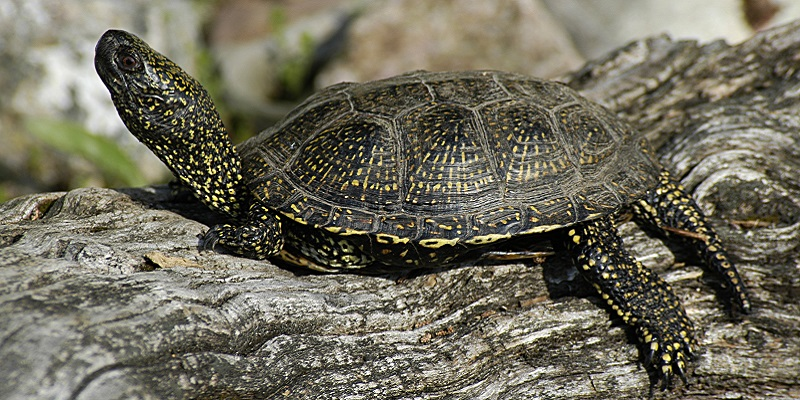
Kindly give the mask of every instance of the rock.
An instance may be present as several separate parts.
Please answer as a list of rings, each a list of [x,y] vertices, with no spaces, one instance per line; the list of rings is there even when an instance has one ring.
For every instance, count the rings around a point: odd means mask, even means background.
[[[406,276],[318,275],[197,249],[197,235],[215,220],[197,204],[173,202],[166,187],[135,189],[82,189],[22,197],[0,206],[0,388],[1,398],[289,398],[338,399],[389,398],[605,398],[622,399],[647,397],[650,383],[634,342],[580,279],[570,281],[568,261],[556,255],[541,265],[471,266]],[[800,398],[800,249],[800,179],[797,150],[800,139],[799,63],[800,22],[764,32],[736,47],[719,42],[704,45],[660,37],[638,41],[580,69],[563,80],[631,121],[658,146],[659,158],[689,187],[712,218],[751,290],[754,314],[731,321],[692,259],[679,251],[675,257],[659,242],[626,223],[621,229],[632,252],[671,283],[696,325],[702,349],[688,370],[689,386],[677,384],[671,393],[655,392],[657,398]]]
[[[229,106],[251,113],[273,114],[272,107],[282,111],[278,118],[286,114],[275,101],[288,98],[297,102],[311,79],[315,51],[341,28],[347,16],[355,13],[353,1],[341,0],[321,2],[315,1],[272,2],[245,0],[220,2],[210,24],[209,49],[219,71],[220,85]]]
[[[743,17],[743,4],[749,1],[733,2],[698,2],[690,0],[672,0],[667,2],[658,0],[641,0],[633,2],[622,0],[608,0],[600,2],[590,2],[579,0],[542,0],[569,33],[580,52],[586,59],[599,57],[616,48],[630,42],[631,38],[653,36],[666,33],[680,39],[688,38],[704,41],[723,39],[729,42],[738,43],[750,37],[753,32]],[[798,12],[792,11],[788,15],[796,16]]]
[[[539,0],[506,0],[494,2],[418,1],[405,0],[401,1],[379,1],[370,4],[358,15],[349,31],[347,51],[322,72],[317,80],[319,87],[343,81],[362,81],[383,78],[418,69],[432,70],[497,69],[544,77],[551,77],[577,67],[583,60],[575,49],[567,32]]]
[[[117,26],[132,29],[190,71],[197,72],[196,60],[199,50],[201,28],[207,8],[187,0],[181,0],[162,3],[143,0],[89,1],[75,0],[53,1],[6,0],[0,8],[0,53],[3,61],[0,79],[0,128],[0,199],[50,188],[65,188],[80,185],[97,185],[105,182],[97,166],[34,134],[23,121],[47,119],[79,124],[89,133],[115,138],[132,156],[146,176],[152,179],[163,176],[166,171],[145,147],[136,144],[119,119],[106,90],[94,71],[93,63],[95,43],[106,29]]]

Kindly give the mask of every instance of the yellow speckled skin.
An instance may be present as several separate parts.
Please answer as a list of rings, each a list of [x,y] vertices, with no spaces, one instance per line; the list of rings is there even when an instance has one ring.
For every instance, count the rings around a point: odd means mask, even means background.
[[[100,39],[96,48],[95,68],[109,90],[119,114],[126,126],[169,167],[181,183],[192,189],[196,196],[211,208],[233,217],[238,217],[244,205],[239,200],[243,195],[241,168],[239,158],[232,155],[233,147],[212,100],[200,84],[176,65],[133,35],[109,32]]]
[[[194,79],[134,35],[114,30],[106,32],[96,46],[95,68],[108,89],[123,121],[137,138],[148,146],[203,203],[228,217],[230,222],[212,227],[201,242],[204,248],[222,248],[239,255],[255,258],[278,257],[290,263],[322,271],[404,269],[446,265],[474,259],[504,240],[526,238],[535,243],[544,231],[562,239],[582,275],[591,282],[612,311],[634,329],[657,376],[666,388],[675,374],[683,378],[687,363],[697,345],[692,324],[670,286],[628,254],[614,224],[620,213],[631,211],[636,222],[670,239],[682,240],[695,248],[706,264],[706,268],[720,277],[727,290],[726,302],[743,313],[751,311],[744,284],[718,237],[688,193],[656,162],[647,144],[611,113],[561,84],[498,71],[417,72],[363,84],[345,83],[329,87],[310,97],[280,123],[234,149],[208,94]]]

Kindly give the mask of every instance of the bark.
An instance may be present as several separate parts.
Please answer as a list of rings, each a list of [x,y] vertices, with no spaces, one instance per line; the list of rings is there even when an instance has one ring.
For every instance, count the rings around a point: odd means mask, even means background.
[[[197,249],[198,237],[214,219],[197,204],[174,202],[165,186],[139,189],[86,189],[26,196],[0,206],[0,398],[222,398],[404,399],[647,398],[651,382],[633,338],[605,309],[561,254],[548,258],[544,264],[472,266],[406,276],[318,275]],[[702,348],[689,369],[689,386],[679,384],[670,392],[655,392],[655,398],[800,398],[800,149],[800,22],[762,33],[741,45],[676,41],[661,37],[635,42],[563,79],[629,120],[657,146],[661,160],[693,192],[720,232],[750,289],[756,311],[738,321],[730,318],[695,262],[627,224],[621,228],[631,252],[671,283],[697,327]]]

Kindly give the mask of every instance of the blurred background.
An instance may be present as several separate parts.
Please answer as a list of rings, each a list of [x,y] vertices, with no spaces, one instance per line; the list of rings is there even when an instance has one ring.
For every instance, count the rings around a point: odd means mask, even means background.
[[[213,96],[236,143],[268,127],[314,90],[341,81],[362,81],[390,76],[411,70],[501,69],[554,79],[632,40],[661,34],[708,43],[719,39],[735,45],[759,31],[800,17],[800,0],[495,0],[228,0],[210,1],[188,0],[162,1],[129,0],[0,0],[0,202],[28,193],[65,190],[87,186],[124,187],[167,182],[170,176],[165,167],[129,134],[116,114],[108,93],[93,69],[94,43],[109,27],[132,31],[199,79]]]

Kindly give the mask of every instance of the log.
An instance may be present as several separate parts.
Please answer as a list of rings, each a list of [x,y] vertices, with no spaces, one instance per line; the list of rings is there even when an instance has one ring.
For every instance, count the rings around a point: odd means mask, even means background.
[[[24,196],[0,206],[0,398],[103,399],[146,398],[427,399],[611,398],[620,399],[648,397],[652,383],[633,337],[607,310],[562,254],[556,254],[541,264],[477,265],[398,276],[334,275],[317,274],[197,249],[198,235],[216,220],[200,204],[175,201],[165,185],[132,189],[89,188]],[[744,318],[731,318],[695,261],[627,223],[620,228],[632,253],[671,283],[697,328],[701,349],[688,371],[689,384],[652,394],[657,398],[800,398],[800,139],[800,22],[763,32],[736,47],[720,42],[705,44],[659,37],[636,41],[562,79],[631,122],[657,146],[660,159],[688,187],[713,221],[750,289],[755,311]]]

